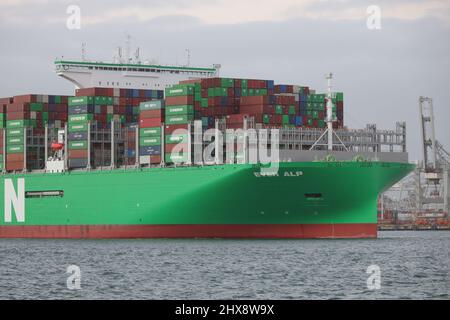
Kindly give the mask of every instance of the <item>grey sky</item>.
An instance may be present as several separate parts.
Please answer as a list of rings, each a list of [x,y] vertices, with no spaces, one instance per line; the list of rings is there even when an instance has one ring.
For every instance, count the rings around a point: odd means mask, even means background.
[[[450,150],[450,81],[450,1],[362,1],[340,0],[304,1],[286,0],[280,1],[252,0],[230,1],[221,0],[129,1],[94,1],[0,0],[0,96],[31,93],[73,94],[73,86],[68,82],[55,76],[53,64],[55,57],[80,58],[81,42],[86,42],[88,59],[110,61],[114,48],[124,44],[126,32],[132,36],[132,44],[140,46],[143,57],[156,58],[161,63],[186,63],[185,48],[191,49],[191,63],[203,66],[222,63],[222,76],[273,79],[278,83],[290,83],[310,86],[321,91],[325,90],[324,74],[331,70],[335,75],[336,90],[344,91],[346,125],[353,128],[361,127],[368,123],[376,123],[379,128],[393,128],[397,120],[407,120],[408,146],[412,160],[419,157],[420,140],[417,102],[419,95],[434,97],[438,139]],[[80,5],[82,17],[82,30],[67,30],[66,25],[68,4]],[[366,27],[367,7],[372,4],[379,5],[382,15],[381,30],[370,30]]]

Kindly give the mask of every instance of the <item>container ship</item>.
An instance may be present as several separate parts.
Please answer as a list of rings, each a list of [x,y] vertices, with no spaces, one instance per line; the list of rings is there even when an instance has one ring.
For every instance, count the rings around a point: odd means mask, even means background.
[[[331,74],[327,93],[317,93],[308,86],[275,84],[272,80],[240,79],[217,77],[214,71],[198,69],[182,80],[175,77],[165,78],[158,83],[143,66],[120,64],[83,64],[57,60],[57,73],[77,84],[74,96],[28,94],[0,99],[1,187],[4,196],[0,198],[4,213],[0,218],[0,238],[375,238],[377,234],[377,196],[413,170],[406,151],[406,128],[404,123],[397,123],[395,130],[378,130],[374,124],[357,130],[344,127],[343,93],[331,91]],[[128,83],[129,72],[144,72],[153,82],[144,89],[128,88],[120,82]],[[265,161],[264,146],[269,150],[271,161]],[[68,71],[81,74],[74,81]],[[236,140],[226,140],[236,132]],[[145,76],[135,77],[145,82]]]

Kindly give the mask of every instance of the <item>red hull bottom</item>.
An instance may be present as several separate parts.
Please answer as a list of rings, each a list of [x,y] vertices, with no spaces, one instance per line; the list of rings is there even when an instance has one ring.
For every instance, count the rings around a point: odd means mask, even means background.
[[[247,225],[239,224],[237,225],[81,225],[59,226],[0,226],[0,238],[67,238],[88,239],[111,238],[255,238],[278,239],[323,238],[377,238],[377,224],[251,224]]]

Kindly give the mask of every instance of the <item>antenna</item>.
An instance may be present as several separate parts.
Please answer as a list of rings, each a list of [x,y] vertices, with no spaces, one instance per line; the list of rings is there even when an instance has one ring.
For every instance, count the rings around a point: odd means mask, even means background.
[[[82,44],[81,53],[82,61],[86,61],[86,44],[84,41]]]
[[[127,64],[130,63],[131,58],[130,55],[130,50],[131,36],[128,34],[126,34],[126,53],[125,51],[126,56],[125,59],[126,57],[126,62]]]
[[[135,59],[137,64],[140,64],[141,60],[140,62],[140,49],[141,48],[137,47],[135,53]]]
[[[213,68],[216,70],[214,75],[218,77],[220,76],[220,70],[222,66],[220,65],[222,64],[215,64],[214,63]]]
[[[123,50],[121,46],[118,47],[118,52],[119,62],[122,63],[123,61]]]
[[[185,49],[185,50],[187,53],[187,66],[190,66],[190,49]]]

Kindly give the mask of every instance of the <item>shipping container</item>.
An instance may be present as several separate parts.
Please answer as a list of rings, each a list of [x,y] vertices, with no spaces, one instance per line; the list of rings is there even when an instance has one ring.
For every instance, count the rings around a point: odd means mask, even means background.
[[[194,86],[192,85],[175,85],[173,86],[165,89],[165,95],[167,100],[167,97],[177,97],[182,96],[193,95],[194,93]]]
[[[168,125],[175,124],[182,124],[187,123],[194,120],[194,119],[193,115],[179,115],[177,116],[167,116],[166,119],[165,123]]]
[[[161,145],[161,137],[155,136],[153,137],[141,137],[139,141],[139,146],[156,146]]]
[[[68,129],[69,133],[72,132],[87,131],[88,129],[88,123],[69,123],[68,125]]]
[[[87,141],[69,141],[68,148],[69,149],[86,149],[88,148],[88,144]]]
[[[141,128],[139,131],[139,135],[142,137],[151,137],[155,136],[160,137],[161,135],[161,127],[153,127],[149,128]]]
[[[168,144],[187,143],[188,141],[188,135],[186,134],[178,134],[174,133],[176,134],[169,134],[165,136],[165,143]]]
[[[146,110],[152,110],[163,109],[165,108],[165,104],[164,100],[155,100],[153,101],[148,101],[140,103],[139,107],[141,111]]]
[[[143,147],[139,147],[139,154],[140,156],[151,155],[160,155],[161,153],[161,146],[141,146]]]
[[[169,106],[167,107],[165,112],[166,116],[176,115],[180,115],[193,114],[194,112],[194,106],[192,105],[182,105],[180,106]]]

